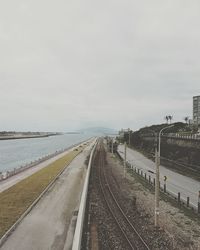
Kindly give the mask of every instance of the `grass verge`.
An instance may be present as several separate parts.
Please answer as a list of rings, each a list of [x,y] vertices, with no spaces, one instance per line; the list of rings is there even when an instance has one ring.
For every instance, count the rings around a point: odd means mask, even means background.
[[[82,152],[82,148],[78,148],[78,150],[71,151],[61,158],[52,163],[30,176],[23,180],[6,190],[0,193],[0,237],[2,237],[5,233],[37,198],[54,178],[81,152]]]

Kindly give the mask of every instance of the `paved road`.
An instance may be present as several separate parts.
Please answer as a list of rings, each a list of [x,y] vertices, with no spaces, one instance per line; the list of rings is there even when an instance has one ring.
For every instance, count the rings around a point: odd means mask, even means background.
[[[67,250],[71,248],[71,244],[73,229],[70,227],[71,221],[73,225],[74,212],[78,206],[86,172],[86,167],[84,162],[91,149],[91,145],[78,155],[66,169],[51,188],[28,215],[24,219],[1,248],[3,250],[17,250],[15,249],[24,250],[61,250],[65,249]]]
[[[160,176],[161,186],[163,186],[164,180],[163,182],[164,176],[167,176],[167,190],[176,195],[179,191],[181,194],[182,199],[186,201],[188,196],[189,197],[190,197],[191,204],[196,208],[197,208],[198,198],[198,193],[200,189],[200,182],[197,181],[191,178],[185,176],[166,168],[167,167],[161,166],[160,167]],[[127,161],[135,167],[142,170],[142,171],[148,175],[151,175],[152,178],[155,178],[155,174],[152,174],[147,171],[149,170],[155,172],[155,163],[150,160],[144,156],[140,153],[127,147]],[[124,145],[119,145],[118,150],[118,151],[123,158],[124,158]]]

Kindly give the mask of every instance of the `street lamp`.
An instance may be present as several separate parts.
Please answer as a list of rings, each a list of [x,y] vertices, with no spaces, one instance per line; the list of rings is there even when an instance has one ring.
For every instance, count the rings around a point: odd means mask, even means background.
[[[159,192],[160,184],[159,186],[160,178],[160,168],[159,170],[160,163],[160,159],[161,139],[161,135],[163,131],[170,128],[174,126],[175,125],[171,125],[171,126],[164,127],[164,128],[160,130],[158,138],[158,151],[156,146],[155,152],[155,156],[156,170],[156,175],[155,192],[155,227],[158,227],[159,211]]]
[[[169,125],[171,126],[164,127],[164,128],[160,130],[159,134],[158,143],[158,151],[159,163],[160,165],[160,156],[161,142],[161,135],[163,131],[172,127],[174,127],[174,125]]]
[[[127,145],[125,140],[124,147],[124,178],[126,178],[126,159],[127,149]]]
[[[131,132],[130,128],[128,128],[129,140],[129,148],[130,146],[130,132]]]
[[[112,140],[112,147],[111,152],[112,150],[112,157],[113,155],[113,137]]]

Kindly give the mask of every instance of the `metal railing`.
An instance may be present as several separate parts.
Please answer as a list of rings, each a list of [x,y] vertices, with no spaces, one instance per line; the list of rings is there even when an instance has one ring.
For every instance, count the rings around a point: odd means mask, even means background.
[[[197,202],[195,205],[194,203],[189,200],[191,200],[189,196],[185,198],[181,196],[181,192],[178,192],[176,193],[172,191],[167,188],[167,183],[165,180],[164,184],[161,184],[160,182],[160,192],[176,200],[178,205],[188,208],[192,209],[192,210],[200,215],[200,191],[199,194],[195,194],[198,196]],[[126,162],[126,167],[129,172],[130,170],[130,173],[138,175],[140,177],[153,188],[154,186],[155,188],[155,178],[151,178],[153,177],[149,174],[149,175],[140,168],[135,167],[131,164],[128,162]]]
[[[11,170],[6,171],[2,172],[0,172],[0,182],[6,180],[11,177],[24,171],[50,159],[54,157],[71,149],[78,146],[79,145],[83,143],[88,141],[89,140],[85,140],[83,141],[78,143],[63,149],[55,151],[54,153],[46,155],[40,158],[30,162],[24,165],[22,165]]]

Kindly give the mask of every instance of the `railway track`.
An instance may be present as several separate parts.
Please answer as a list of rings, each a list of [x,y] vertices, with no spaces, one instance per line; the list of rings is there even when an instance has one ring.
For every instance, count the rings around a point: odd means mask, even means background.
[[[150,250],[149,246],[146,243],[142,237],[138,232],[119,204],[109,184],[105,171],[105,150],[102,142],[100,142],[99,149],[99,168],[98,175],[100,187],[100,189],[103,195],[106,204],[110,212],[125,241],[129,249],[140,250]]]

